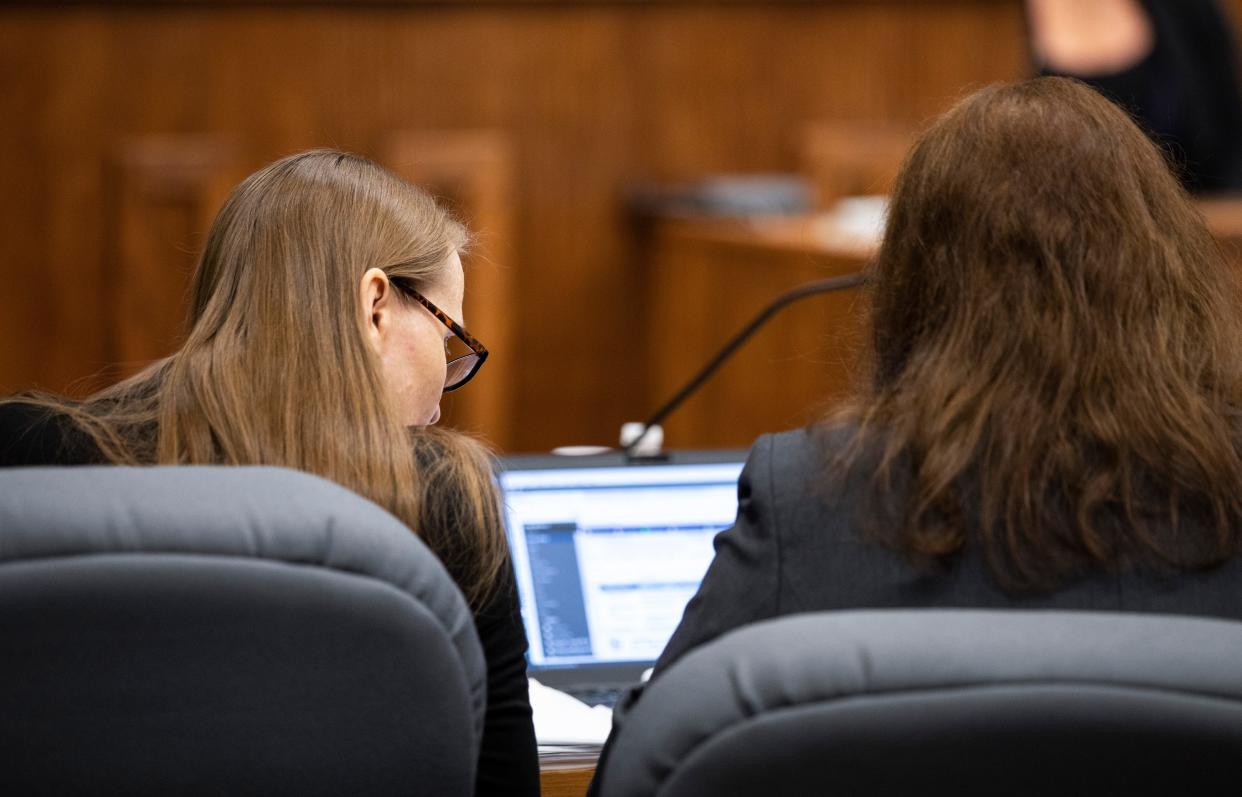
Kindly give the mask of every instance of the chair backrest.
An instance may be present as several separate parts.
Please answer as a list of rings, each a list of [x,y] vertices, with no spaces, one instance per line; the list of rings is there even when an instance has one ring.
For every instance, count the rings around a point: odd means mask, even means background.
[[[902,794],[1063,794],[1189,793],[1236,786],[1237,761],[1242,760],[1242,623],[1184,617],[1071,612],[915,610],[842,612],[793,616],[744,628],[689,653],[652,682],[619,729],[601,783],[601,797],[717,795]]]
[[[404,525],[379,507],[324,479],[279,468],[143,467],[0,469],[0,793],[179,794],[472,794],[486,700],[485,664],[469,608],[438,560]]]

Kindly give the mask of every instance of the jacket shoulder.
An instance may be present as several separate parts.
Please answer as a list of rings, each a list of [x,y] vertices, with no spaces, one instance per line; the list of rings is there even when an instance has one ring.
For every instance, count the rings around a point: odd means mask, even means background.
[[[757,440],[752,453],[758,472],[768,474],[768,484],[759,486],[770,490],[772,499],[779,502],[796,501],[814,496],[824,498],[841,492],[842,482],[854,482],[838,461],[854,440],[855,428],[851,426],[806,427],[776,434],[764,435]]]

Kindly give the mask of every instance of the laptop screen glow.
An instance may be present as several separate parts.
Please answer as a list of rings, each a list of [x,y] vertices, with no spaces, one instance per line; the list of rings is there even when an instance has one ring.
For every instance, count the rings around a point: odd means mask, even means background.
[[[506,503],[506,520],[533,669],[655,661],[670,638],[713,557],[713,536],[733,523],[736,512],[736,487],[742,461],[724,463],[530,469],[505,471],[500,475]]]

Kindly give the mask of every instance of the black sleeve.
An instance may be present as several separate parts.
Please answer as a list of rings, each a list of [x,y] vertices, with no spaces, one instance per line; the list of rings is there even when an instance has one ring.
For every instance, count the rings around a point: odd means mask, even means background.
[[[538,758],[529,695],[526,654],[528,644],[521,620],[516,588],[511,577],[507,577],[505,587],[474,617],[488,668],[488,699],[476,787],[476,795],[518,795],[538,797],[540,788]]]
[[[55,465],[97,464],[103,462],[102,456],[89,437],[74,425],[64,414],[48,410],[43,407],[18,401],[0,404],[0,467],[25,467]]]
[[[716,537],[714,558],[696,594],[687,605],[681,621],[654,667],[653,679],[689,651],[741,626],[775,617],[779,613],[780,567],[780,542],[774,514],[772,480],[772,437],[764,436],[757,441],[739,478],[737,517],[733,526]],[[621,730],[629,713],[641,699],[645,684],[630,690],[614,708],[612,731],[603,749],[588,794],[593,797],[599,793],[613,739]]]

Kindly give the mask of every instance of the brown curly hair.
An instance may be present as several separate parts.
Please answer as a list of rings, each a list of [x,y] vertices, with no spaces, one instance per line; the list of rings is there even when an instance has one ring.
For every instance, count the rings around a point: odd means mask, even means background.
[[[1042,78],[980,90],[949,111],[914,145],[896,184],[882,246],[871,273],[872,380],[845,413],[860,429],[842,464],[858,463],[864,450],[881,451],[875,495],[883,495],[898,467],[912,479],[895,523],[874,525],[879,538],[919,560],[948,560],[969,547],[978,550],[1001,584],[1013,589],[1048,588],[1094,567],[1144,563],[1175,571],[1219,564],[1237,550],[1242,488],[1242,313],[1237,275],[1157,149],[1121,110],[1082,84],[1064,78]]]

